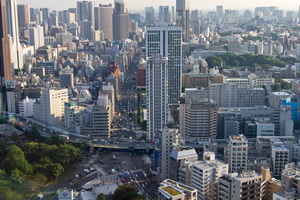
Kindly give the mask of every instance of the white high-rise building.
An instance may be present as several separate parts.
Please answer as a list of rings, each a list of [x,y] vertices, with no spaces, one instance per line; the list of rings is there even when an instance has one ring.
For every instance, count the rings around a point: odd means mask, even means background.
[[[19,41],[19,32],[18,19],[17,4],[16,0],[6,0],[6,10],[7,18],[8,34],[10,38],[10,44],[11,58],[12,68],[15,69],[22,68],[23,66],[23,60],[21,59],[22,53],[22,49],[21,45]]]
[[[233,136],[229,136],[229,143],[228,156],[229,172],[231,172],[229,173],[242,171],[247,169],[248,153],[248,142],[247,138],[243,135],[237,135]]]
[[[159,55],[168,58],[168,76],[169,84],[168,88],[169,102],[171,104],[178,104],[179,98],[181,93],[182,79],[182,42],[181,44],[182,36],[182,28],[178,26],[174,26],[170,24],[164,23],[157,23],[153,26],[148,26],[146,29],[147,34],[146,39],[146,56],[149,57]]]
[[[223,175],[227,175],[228,173],[228,164],[219,160],[211,159],[213,160],[207,161],[197,161],[191,164],[190,168],[191,170],[191,186],[197,189],[198,191],[198,199],[217,199],[218,183],[218,178],[222,176]]]
[[[33,104],[37,101],[34,99],[29,99],[27,95],[26,98],[21,101],[19,101],[19,113],[24,117],[32,117],[33,115]]]
[[[30,25],[29,28],[29,44],[34,46],[35,51],[39,48],[37,47],[44,46],[44,30],[42,26],[38,25]]]
[[[41,93],[40,101],[36,103],[34,103],[34,119],[43,123],[47,125],[54,126],[56,126],[63,125],[64,109],[64,103],[68,102],[68,89],[60,89],[56,88],[46,89],[46,88],[42,90],[42,95]]]
[[[115,97],[114,93],[115,95],[113,84],[112,86],[109,82],[107,85],[102,85],[102,90],[99,91],[100,94],[104,94],[108,95],[108,98],[110,102],[111,106],[111,117],[113,120],[115,109]]]
[[[146,75],[147,89],[147,106],[148,110],[147,115],[148,129],[147,127],[148,133],[148,137],[152,140],[158,132],[159,130],[163,128],[166,124],[168,120],[168,63],[168,59],[164,58],[161,56],[154,56],[148,58],[147,63]]]

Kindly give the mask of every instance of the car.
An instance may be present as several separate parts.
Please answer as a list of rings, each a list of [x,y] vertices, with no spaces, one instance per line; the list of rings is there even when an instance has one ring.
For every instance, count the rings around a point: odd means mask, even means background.
[[[142,184],[142,187],[145,188],[145,186],[146,185]]]

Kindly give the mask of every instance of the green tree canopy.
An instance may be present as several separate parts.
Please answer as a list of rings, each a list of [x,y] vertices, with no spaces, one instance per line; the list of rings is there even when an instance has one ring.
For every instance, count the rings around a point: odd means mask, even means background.
[[[102,193],[97,196],[97,200],[107,200],[107,197]]]
[[[4,169],[6,173],[11,174],[14,170],[18,170],[18,173],[22,176],[31,174],[32,170],[32,166],[30,165],[26,159],[24,152],[18,147],[16,145],[12,145],[8,150],[8,152],[5,158],[2,163],[3,169]]]
[[[138,194],[132,186],[127,185],[123,185],[118,188],[117,189],[114,194],[114,200],[132,200],[139,196]]]

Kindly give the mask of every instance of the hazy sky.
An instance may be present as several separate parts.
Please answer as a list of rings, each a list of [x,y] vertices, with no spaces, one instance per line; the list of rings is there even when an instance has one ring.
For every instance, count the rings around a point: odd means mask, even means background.
[[[258,6],[277,6],[281,9],[288,10],[297,10],[300,4],[300,0],[190,0],[190,6],[191,10],[193,9],[210,10],[215,9],[215,5],[223,5],[225,9],[253,9]],[[77,0],[17,0],[18,3],[25,3],[29,5],[34,8],[48,7],[54,10],[63,10],[72,7],[76,7]],[[142,9],[146,6],[154,6],[155,8],[161,5],[175,5],[176,0],[124,0],[127,4],[128,10],[138,10]],[[97,6],[100,3],[105,4],[112,3],[113,5],[114,0],[95,0]]]

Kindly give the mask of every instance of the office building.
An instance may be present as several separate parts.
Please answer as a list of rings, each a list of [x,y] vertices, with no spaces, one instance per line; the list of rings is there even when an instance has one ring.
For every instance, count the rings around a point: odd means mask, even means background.
[[[6,91],[6,96],[7,108],[7,112],[12,113],[17,113],[18,101],[19,100],[16,92],[14,91],[16,90],[10,90]]]
[[[84,39],[83,40],[85,39],[90,40],[92,39],[92,29],[91,22],[87,20],[84,20],[80,22],[80,35],[79,33],[80,39]]]
[[[287,165],[286,166],[282,172],[281,177],[281,182],[282,190],[287,190],[291,188],[294,188],[296,193],[299,195],[300,193],[300,184],[299,180],[300,176],[300,170],[298,166],[293,162],[294,163],[290,163]]]
[[[147,106],[148,110],[147,114],[148,136],[150,140],[153,140],[156,135],[160,129],[164,127],[167,123],[168,119],[168,65],[168,59],[159,56],[148,57],[147,64],[146,74],[147,84]]]
[[[63,125],[64,113],[64,103],[68,102],[68,89],[64,89],[52,88],[48,89],[46,88],[42,90],[42,92],[40,100],[33,105],[34,113],[33,115],[34,119],[43,123],[50,126],[61,126]]]
[[[30,21],[30,8],[28,4],[19,4],[18,6],[17,4],[18,16],[18,20],[19,30],[23,29],[27,29],[28,25]]]
[[[115,2],[115,6],[113,12],[113,40],[123,40],[128,38],[129,34],[129,29],[128,24],[129,20],[128,15],[128,11],[126,5],[126,3],[121,0],[116,0]]]
[[[189,11],[190,13],[189,6],[189,0],[176,0],[176,24],[182,26],[182,32],[183,36],[182,38],[184,42],[189,42],[189,17],[190,19]]]
[[[6,81],[12,81],[12,68],[11,63],[10,44],[10,40],[8,36],[7,18],[6,11],[6,2],[5,0],[1,0],[0,3],[0,52],[0,70],[1,80],[0,84],[1,86],[5,86],[6,85]],[[1,107],[1,110],[5,110],[5,108]],[[1,104],[2,106],[2,101]]]
[[[228,174],[228,164],[222,161],[215,159],[215,154],[212,152],[203,152],[203,161],[186,162],[185,166],[181,170],[185,177],[185,183],[193,187],[198,190],[198,199],[207,199],[218,200],[218,181],[219,177],[223,176]]]
[[[30,25],[29,28],[29,44],[34,46],[35,52],[40,46],[44,46],[44,31],[42,26],[38,25]]]
[[[22,49],[21,45],[19,41],[19,30],[18,19],[17,4],[16,0],[6,0],[6,14],[7,18],[8,33],[10,40],[10,48],[11,60],[11,64],[13,69],[18,69],[23,67],[22,58],[21,60]]]
[[[262,175],[259,174],[254,171],[253,172],[251,171],[252,172],[247,172],[239,174],[235,173],[223,176],[219,178],[219,195],[218,195],[220,200],[246,199],[248,200],[252,199],[258,200],[262,199],[264,193],[265,183],[263,180]]]
[[[23,117],[27,118],[28,117],[33,117],[33,104],[37,101],[34,99],[29,99],[29,97],[27,96],[21,101],[19,101],[19,114]]]
[[[86,20],[90,22],[91,26],[89,27],[92,29],[94,29],[94,6],[95,2],[93,1],[77,1],[77,7],[76,20],[79,24],[82,21]]]
[[[180,123],[179,128],[180,126],[180,133],[183,134],[186,140],[204,139],[211,138],[216,138],[217,132],[217,119],[218,103],[210,99],[201,99],[199,100],[193,100],[188,103],[182,102],[180,105],[180,114],[179,119]]]
[[[100,4],[99,7],[95,7],[95,30],[102,30],[104,35],[104,38],[111,41],[112,39],[113,41],[113,9],[112,4],[104,5],[105,4]]]
[[[272,146],[272,168],[273,176],[276,177],[280,177],[283,169],[285,168],[285,165],[289,163],[289,149],[285,148],[287,147],[277,146]]]
[[[191,147],[185,146],[175,146],[171,152],[170,156],[169,175],[172,179],[172,180],[179,181],[181,176],[180,174],[182,173],[180,169],[184,166],[186,162],[193,162],[198,160],[198,155],[195,150]]]
[[[169,104],[178,104],[179,98],[181,93],[182,79],[182,49],[181,38],[182,36],[181,31],[181,27],[175,26],[165,23],[158,23],[153,26],[148,26],[146,29],[147,34],[146,37],[146,57],[157,56],[155,55],[160,55],[168,58],[168,88],[169,88],[168,92],[169,100],[168,99]],[[165,37],[162,36],[165,35]]]
[[[145,20],[146,26],[149,25],[153,24],[154,22],[155,17],[154,12],[154,8],[152,7],[145,7]]]
[[[235,136],[229,136],[228,156],[229,171],[230,173],[237,172],[242,172],[242,171],[247,169],[248,155],[248,142],[247,138],[243,135],[237,135]]]
[[[60,87],[63,88],[74,88],[74,77],[73,68],[71,68],[68,66],[60,70],[59,74],[60,82]]]
[[[219,5],[217,6],[216,7],[216,15],[218,19],[223,18],[223,6]]]
[[[186,73],[184,74],[183,75],[183,87],[189,88],[191,87],[193,88],[208,87],[209,83],[225,83],[225,79],[224,75],[220,74],[215,75],[209,74],[188,73]]]
[[[94,107],[93,105],[88,122],[84,128],[84,132],[86,136],[92,137],[106,139],[110,138],[111,128],[112,119],[111,118],[111,105],[109,104],[108,95],[102,95],[100,94],[97,101],[97,103]]]
[[[115,115],[115,94],[113,84],[112,86],[109,82],[107,85],[102,84],[102,88],[99,92],[100,94],[104,94],[108,95],[108,98],[110,102],[111,106],[111,118],[113,119]]]
[[[174,181],[170,179],[167,179],[160,183],[160,187],[158,189],[158,200],[177,200],[181,199],[183,200],[187,199],[192,200],[198,200],[197,193],[197,189],[194,188],[178,182]]]
[[[220,84],[214,83],[216,84],[209,84],[209,98],[214,100],[217,102],[218,102],[219,107],[237,107],[234,105],[237,105],[237,97],[238,85],[236,84]]]
[[[159,20],[160,22],[171,23],[172,21],[172,14],[171,7],[167,6],[159,6]]]
[[[64,125],[70,132],[78,134],[83,134],[84,132],[83,133],[84,126],[86,122],[85,117],[85,113],[87,109],[88,108],[80,106],[75,102],[67,102],[66,104],[65,102],[64,119]]]
[[[161,131],[161,138],[160,153],[160,167],[159,171],[160,175],[160,180],[164,180],[165,179],[170,178],[169,172],[170,166],[170,154],[174,146],[177,146],[179,143],[179,134],[178,129],[167,128],[163,128]]]

